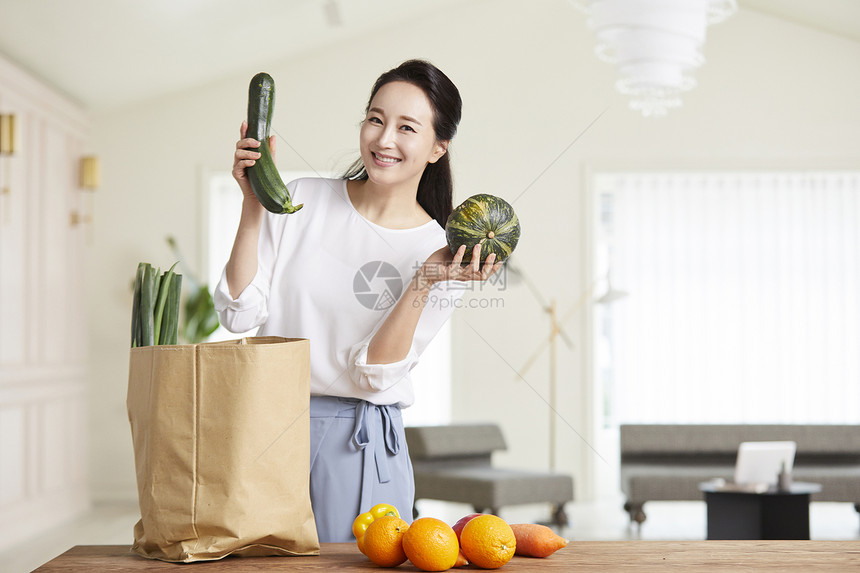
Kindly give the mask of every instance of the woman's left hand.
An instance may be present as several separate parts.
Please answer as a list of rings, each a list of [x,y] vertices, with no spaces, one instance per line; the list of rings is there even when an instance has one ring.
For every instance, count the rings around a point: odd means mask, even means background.
[[[482,267],[480,263],[481,251],[480,243],[473,248],[471,260],[464,266],[462,262],[466,249],[465,245],[461,245],[456,253],[452,255],[450,250],[447,246],[438,250],[431,255],[418,271],[418,276],[421,284],[428,287],[437,282],[454,280],[459,281],[485,281],[499,270],[504,265],[502,261],[496,262],[496,253],[491,253],[486,259]]]

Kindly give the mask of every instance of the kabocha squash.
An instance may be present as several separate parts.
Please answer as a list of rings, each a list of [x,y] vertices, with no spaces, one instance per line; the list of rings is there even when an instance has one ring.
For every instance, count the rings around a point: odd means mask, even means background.
[[[248,104],[248,127],[246,136],[260,141],[260,147],[252,150],[259,152],[261,156],[253,165],[245,170],[254,193],[259,201],[269,211],[277,214],[292,213],[302,208],[302,204],[294,206],[287,188],[279,174],[273,160],[269,143],[271,121],[274,105],[275,88],[273,79],[269,74],[262,72],[255,75],[250,82]]]
[[[473,247],[481,242],[481,264],[492,253],[496,253],[496,261],[502,261],[508,258],[514,250],[520,238],[520,225],[518,218],[511,205],[501,198],[488,194],[478,194],[469,198],[453,210],[446,223],[446,234],[448,246],[454,254],[461,245],[466,245],[463,263],[471,262]]]

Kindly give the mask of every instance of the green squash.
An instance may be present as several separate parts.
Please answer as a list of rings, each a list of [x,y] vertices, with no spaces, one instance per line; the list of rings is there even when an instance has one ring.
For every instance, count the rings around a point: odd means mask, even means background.
[[[472,250],[476,244],[481,243],[481,264],[492,253],[496,253],[496,261],[503,261],[512,254],[520,238],[520,225],[518,218],[511,205],[501,198],[488,194],[478,194],[467,199],[453,210],[446,223],[445,227],[448,246],[454,254],[461,245],[466,245],[463,263],[471,262]]]

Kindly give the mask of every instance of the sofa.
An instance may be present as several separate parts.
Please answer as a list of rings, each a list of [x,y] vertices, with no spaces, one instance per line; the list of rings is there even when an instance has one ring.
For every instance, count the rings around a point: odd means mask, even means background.
[[[549,503],[552,508],[552,522],[559,526],[566,526],[568,522],[564,507],[566,503],[573,500],[573,477],[566,475],[547,472],[520,470],[495,467],[492,462],[492,453],[507,448],[501,429],[496,424],[456,424],[452,425],[405,427],[406,439],[413,466],[415,483],[415,499],[431,499],[470,504],[478,512],[498,514],[501,507],[535,503]],[[413,510],[416,518],[418,510]]]
[[[620,487],[626,499],[624,508],[629,514],[631,523],[641,524],[647,518],[642,506],[649,501],[696,501],[705,499],[698,484],[718,477],[732,482],[738,445],[744,441],[795,441],[797,445],[792,480],[822,484],[822,491],[812,495],[812,501],[851,502],[860,513],[860,425],[636,425],[620,425]]]

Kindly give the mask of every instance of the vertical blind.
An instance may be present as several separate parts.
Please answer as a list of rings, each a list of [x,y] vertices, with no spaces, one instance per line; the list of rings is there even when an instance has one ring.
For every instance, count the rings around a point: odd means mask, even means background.
[[[630,293],[598,317],[603,339],[599,341],[598,372],[604,372],[607,412],[611,425],[623,423],[860,423],[860,196],[860,172],[792,173],[643,173],[601,174],[596,181],[601,205],[600,234],[613,285]]]

